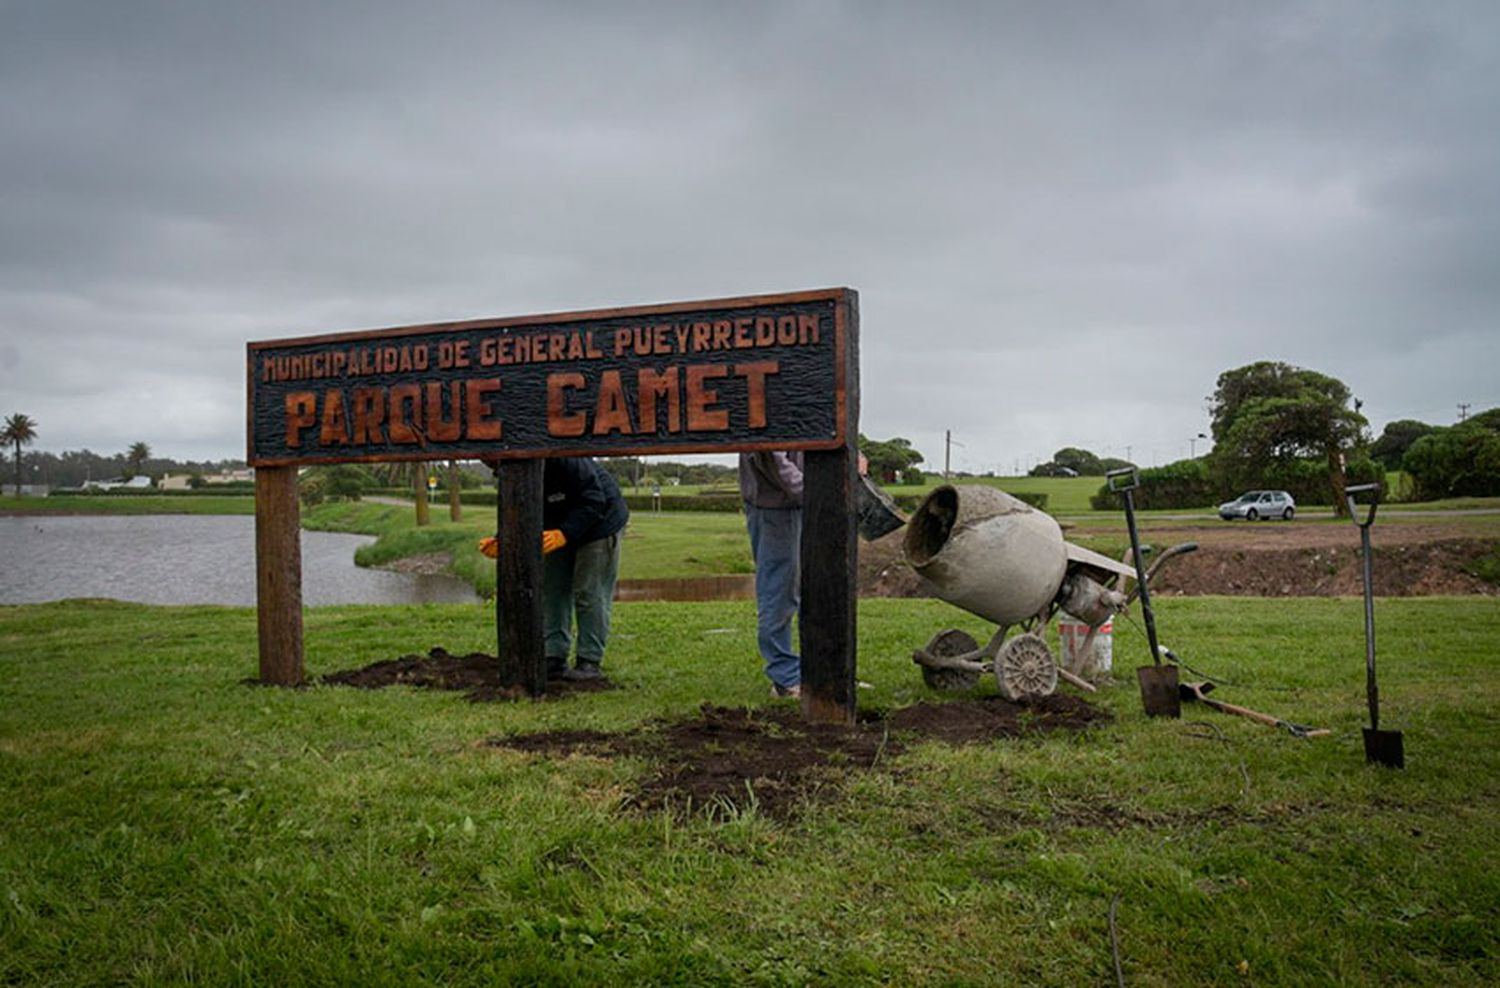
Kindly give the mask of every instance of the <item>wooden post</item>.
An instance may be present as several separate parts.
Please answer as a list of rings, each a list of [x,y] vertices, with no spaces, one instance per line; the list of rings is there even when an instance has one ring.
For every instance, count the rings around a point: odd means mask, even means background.
[[[541,695],[546,689],[545,645],[542,612],[542,565],[541,540],[543,509],[543,459],[502,460],[498,468],[497,526],[500,550],[497,562],[496,607],[497,638],[500,661],[517,671],[519,683],[532,695]]]
[[[857,485],[859,401],[857,299],[849,292],[840,314],[845,342],[837,358],[843,369],[844,446],[829,451],[808,451],[804,457],[803,525],[801,549],[801,606],[798,620],[802,655],[802,710],[805,719],[812,722],[854,724],[856,712],[857,592]]]
[[[297,492],[297,470],[295,466],[259,467],[255,473],[257,608],[260,681],[266,684],[292,686],[302,684],[304,677],[300,536],[300,513]]]
[[[831,451],[807,452],[804,459],[804,511],[801,556],[801,602],[799,625],[802,656],[802,708],[805,719],[813,722],[854,724],[856,706],[857,578],[857,520],[855,508],[856,454],[845,448]]]

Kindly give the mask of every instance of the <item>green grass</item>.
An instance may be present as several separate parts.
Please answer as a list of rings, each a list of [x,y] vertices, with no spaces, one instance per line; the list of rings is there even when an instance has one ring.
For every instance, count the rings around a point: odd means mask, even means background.
[[[560,728],[626,729],[660,715],[687,716],[701,703],[765,703],[750,604],[621,604],[607,664],[622,689],[555,702],[482,705],[425,691],[283,690],[241,685],[256,669],[254,612],[219,608],[157,608],[92,601],[0,608],[0,983],[485,984],[1113,984],[1107,915],[1114,897],[1127,984],[1488,984],[1500,979],[1500,772],[1494,642],[1500,639],[1500,600],[1394,599],[1377,602],[1384,726],[1405,732],[1407,770],[1369,768],[1362,759],[1364,641],[1360,600],[1168,599],[1156,603],[1162,638],[1194,665],[1228,679],[1296,690],[1223,689],[1228,699],[1336,731],[1335,737],[1304,742],[1244,720],[1191,710],[1182,722],[1144,719],[1134,687],[1123,684],[1100,695],[1119,720],[1089,733],[952,748],[926,743],[853,780],[842,797],[785,823],[756,814],[633,815],[619,805],[644,762],[532,756],[478,745],[492,735]],[[485,607],[326,607],[307,612],[308,671],[314,675],[442,645],[455,652],[493,647],[492,615]],[[860,704],[871,711],[927,699],[909,650],[946,625],[989,630],[940,602],[879,600],[860,603]],[[1122,674],[1146,652],[1137,626],[1121,621],[1114,651]]]

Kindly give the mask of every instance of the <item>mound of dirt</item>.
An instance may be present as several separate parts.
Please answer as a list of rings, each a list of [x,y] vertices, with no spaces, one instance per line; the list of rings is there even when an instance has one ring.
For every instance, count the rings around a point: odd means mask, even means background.
[[[327,674],[319,680],[324,684],[349,686],[366,689],[376,689],[397,685],[464,692],[472,703],[522,699],[528,695],[515,676],[496,656],[478,653],[456,656],[437,646],[426,656],[412,654],[354,669]],[[570,681],[548,681],[546,697],[552,697],[581,692],[596,692],[615,688],[606,677],[594,680]]]
[[[657,721],[632,731],[563,730],[495,738],[484,742],[488,746],[551,756],[640,756],[654,766],[627,799],[627,805],[644,810],[714,806],[737,811],[754,805],[763,814],[785,818],[807,803],[835,794],[851,772],[870,770],[902,752],[907,744],[930,740],[954,744],[986,743],[1030,733],[1083,729],[1112,717],[1109,713],[1071,695],[1057,694],[1014,704],[996,695],[949,701],[926,701],[882,715],[870,715],[852,727],[807,723],[797,707],[783,704],[757,710],[705,705],[690,719]],[[427,656],[410,655],[324,676],[321,682],[370,689],[399,685],[463,692],[472,702],[525,700],[524,690],[506,681],[497,658],[479,653],[457,656],[435,647]],[[545,700],[614,687],[607,680],[549,682]]]
[[[1357,596],[1363,594],[1362,562],[1359,546],[1312,545],[1293,547],[1241,547],[1207,546],[1168,562],[1151,585],[1161,593],[1267,596]],[[1476,539],[1448,539],[1375,547],[1372,559],[1374,595],[1388,597],[1442,595],[1498,595],[1500,589],[1466,572],[1480,558],[1493,551],[1493,545]]]
[[[1161,547],[1187,541],[1198,542],[1198,551],[1168,561],[1153,582],[1153,591],[1181,595],[1317,596],[1357,596],[1363,594],[1359,536],[1351,526],[1226,523],[1221,526],[1179,526],[1154,528],[1142,539]],[[1377,596],[1500,595],[1500,588],[1470,574],[1475,561],[1496,551],[1494,539],[1453,537],[1451,527],[1401,523],[1380,530],[1373,539],[1375,590]],[[876,541],[859,544],[859,595],[867,597],[928,597],[934,595],[924,580],[904,562],[900,531]],[[1092,533],[1080,531],[1068,534],[1073,540]]]

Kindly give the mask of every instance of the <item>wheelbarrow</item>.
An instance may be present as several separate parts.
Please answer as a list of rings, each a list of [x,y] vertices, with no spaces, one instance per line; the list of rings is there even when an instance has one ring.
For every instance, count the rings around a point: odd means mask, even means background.
[[[903,543],[904,558],[938,597],[999,626],[984,646],[960,629],[942,630],[912,656],[928,686],[937,689],[969,689],[990,673],[1006,699],[1051,695],[1060,679],[1091,692],[1094,684],[1059,664],[1043,634],[1052,617],[1062,610],[1084,622],[1090,630],[1078,652],[1087,655],[1097,630],[1128,606],[1140,590],[1118,590],[1139,576],[1138,569],[1066,541],[1055,518],[998,489],[981,485],[944,485],[935,489],[910,517]],[[1151,571],[1170,558],[1197,547],[1189,543],[1164,551]]]

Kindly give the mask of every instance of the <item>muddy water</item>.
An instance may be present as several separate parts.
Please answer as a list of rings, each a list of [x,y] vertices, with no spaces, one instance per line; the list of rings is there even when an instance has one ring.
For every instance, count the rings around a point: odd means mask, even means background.
[[[0,604],[37,603],[75,597],[104,597],[150,604],[255,605],[254,519],[249,516],[80,516],[0,517]],[[363,569],[353,564],[354,549],[374,539],[341,533],[302,532],[303,602],[310,606],[350,603],[417,603],[478,602],[469,585],[451,577]]]

